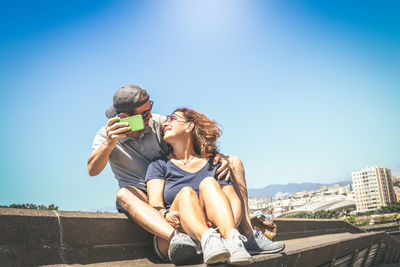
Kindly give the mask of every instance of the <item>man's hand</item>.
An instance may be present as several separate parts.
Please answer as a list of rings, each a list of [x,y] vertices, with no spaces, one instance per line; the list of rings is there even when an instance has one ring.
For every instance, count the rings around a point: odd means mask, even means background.
[[[226,174],[225,181],[228,181],[230,178],[230,171],[228,157],[220,153],[216,155],[213,162],[214,165],[218,163],[219,161],[221,164],[221,166],[217,169],[216,174],[220,174],[218,176],[218,179],[222,179]]]
[[[176,229],[180,229],[181,227],[179,213],[178,211],[168,211],[165,217],[167,222],[173,227]]]
[[[117,145],[117,141],[121,138],[127,137],[126,136],[126,134],[123,134],[130,130],[129,124],[126,122],[121,122],[123,123],[117,122],[121,119],[119,117],[115,117],[110,119],[109,119],[107,124],[105,128],[106,130],[106,136],[107,140],[106,141],[107,145],[113,148]]]

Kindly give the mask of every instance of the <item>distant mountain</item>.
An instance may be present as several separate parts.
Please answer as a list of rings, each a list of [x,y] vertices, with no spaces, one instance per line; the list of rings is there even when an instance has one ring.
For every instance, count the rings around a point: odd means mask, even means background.
[[[260,198],[265,197],[274,197],[276,193],[281,192],[286,193],[290,193],[292,194],[296,192],[300,192],[304,190],[310,191],[319,189],[323,186],[331,186],[335,184],[345,185],[350,184],[351,184],[351,181],[343,181],[345,182],[340,182],[328,184],[312,183],[290,183],[285,185],[275,184],[269,185],[263,188],[255,189],[248,189],[248,195],[252,197],[256,197]]]

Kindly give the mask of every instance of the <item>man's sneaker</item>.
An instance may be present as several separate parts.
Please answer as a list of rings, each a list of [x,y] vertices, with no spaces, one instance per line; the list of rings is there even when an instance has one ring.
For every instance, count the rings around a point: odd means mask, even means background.
[[[218,229],[210,228],[202,235],[201,242],[201,247],[202,245],[204,264],[211,264],[215,263],[224,262],[230,257],[230,252],[226,247],[223,240],[217,230]]]
[[[285,244],[281,241],[272,241],[267,238],[261,233],[262,234],[257,234],[257,232],[256,232],[247,238],[247,242],[243,242],[246,249],[249,253],[253,255],[256,254],[261,254],[272,253],[280,251],[284,249],[285,248]]]
[[[228,238],[224,240],[225,244],[228,249],[230,253],[230,257],[228,261],[228,263],[232,264],[241,265],[246,265],[251,263],[251,256],[246,250],[242,242],[247,240],[245,236],[241,235],[236,229],[232,229]]]
[[[153,238],[153,246],[154,250],[159,258],[163,261],[165,262],[169,262],[170,261],[169,259],[164,257],[161,253],[158,247],[158,243],[157,241],[159,237],[155,236]]]
[[[189,235],[175,231],[175,235],[171,240],[168,250],[168,254],[170,261],[176,265],[191,264],[195,264],[201,262],[201,256],[197,253],[196,246],[192,239]]]

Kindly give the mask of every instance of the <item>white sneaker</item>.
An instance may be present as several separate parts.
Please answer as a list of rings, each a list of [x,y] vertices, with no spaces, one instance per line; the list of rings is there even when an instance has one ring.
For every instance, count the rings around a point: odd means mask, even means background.
[[[202,245],[204,264],[211,264],[215,263],[224,262],[230,257],[230,252],[226,247],[223,240],[217,230],[218,229],[210,228],[202,235],[201,242],[201,247]]]
[[[226,246],[230,252],[230,257],[228,261],[229,264],[244,265],[249,264],[253,261],[251,261],[251,256],[244,247],[243,242],[247,241],[246,237],[240,234],[237,229],[232,229],[228,238],[224,240]]]

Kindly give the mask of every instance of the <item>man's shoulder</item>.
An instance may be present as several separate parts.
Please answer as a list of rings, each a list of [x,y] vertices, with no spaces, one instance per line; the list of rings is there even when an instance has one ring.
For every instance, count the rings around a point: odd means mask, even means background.
[[[166,122],[167,118],[166,116],[158,114],[152,114],[152,117],[149,122],[150,127],[159,134],[161,134],[162,130],[162,127],[165,122]]]
[[[97,150],[106,140],[106,132],[105,127],[103,127],[97,132],[96,132],[93,143],[92,147],[93,151]]]
[[[157,162],[161,163],[166,164],[169,160],[166,156],[162,155],[163,156],[159,156],[153,159],[152,162]]]
[[[102,127],[98,130],[96,134],[105,134],[106,132],[105,126]]]
[[[104,126],[100,128],[95,134],[95,138],[105,138],[106,136],[106,130]]]
[[[152,118],[150,119],[150,123],[154,124],[161,125],[166,122],[167,118],[165,115],[156,114],[152,114]]]

